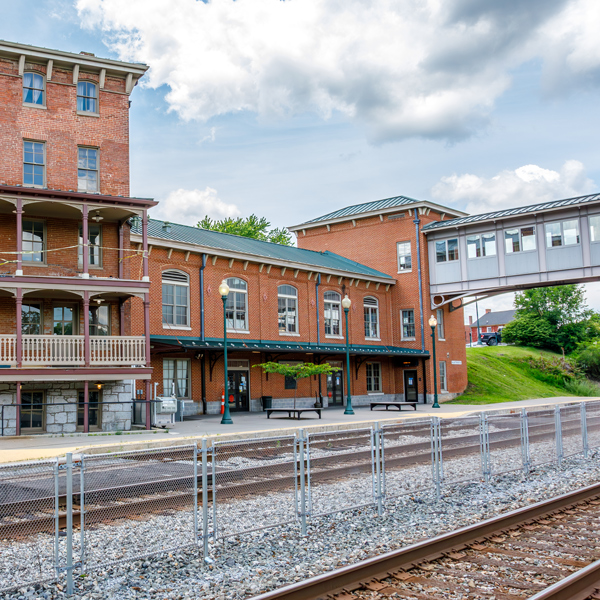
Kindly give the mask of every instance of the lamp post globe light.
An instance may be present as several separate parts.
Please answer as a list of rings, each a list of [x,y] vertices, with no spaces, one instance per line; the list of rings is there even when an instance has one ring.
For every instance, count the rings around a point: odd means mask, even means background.
[[[225,280],[223,280],[219,287],[219,293],[221,296],[223,303],[224,340],[224,413],[220,424],[233,424],[230,414],[229,406],[227,356],[227,329],[226,306],[228,296],[230,289]]]
[[[432,315],[428,322],[430,326],[432,331],[431,335],[432,339],[433,368],[434,390],[434,402],[431,408],[440,408],[438,401],[437,382],[436,363],[435,340],[435,330],[437,323],[437,319]]]
[[[349,342],[348,321],[348,317],[351,301],[346,293],[346,295],[342,301],[342,305],[345,314],[346,352],[346,361],[347,383],[347,397],[346,408],[343,414],[349,415],[353,415],[355,414],[352,408],[352,403],[350,386],[351,382],[350,373],[350,365]]]

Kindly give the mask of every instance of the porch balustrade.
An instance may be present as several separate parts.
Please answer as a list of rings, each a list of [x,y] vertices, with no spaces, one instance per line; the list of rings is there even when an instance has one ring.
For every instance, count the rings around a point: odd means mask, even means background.
[[[22,355],[21,362],[24,367],[69,366],[85,366],[84,336],[76,335],[65,336],[51,335],[22,335]],[[144,365],[146,361],[146,348],[144,336],[90,336],[90,366],[121,366]],[[17,364],[16,345],[16,335],[0,335],[0,365],[8,365],[13,366]]]

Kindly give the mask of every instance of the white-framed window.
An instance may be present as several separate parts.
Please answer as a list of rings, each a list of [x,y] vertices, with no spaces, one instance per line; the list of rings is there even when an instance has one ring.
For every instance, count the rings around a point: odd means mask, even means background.
[[[102,246],[101,241],[102,225],[95,223],[88,223],[88,250],[89,256],[88,263],[90,267],[101,267],[102,257]],[[81,268],[83,264],[83,228],[80,223],[79,228],[78,266]]]
[[[411,241],[406,241],[404,242],[398,242],[397,245],[398,269],[398,272],[408,272],[412,270]]]
[[[458,242],[457,238],[456,238],[435,242],[436,252],[436,262],[439,263],[454,261],[459,260]]]
[[[21,327],[23,335],[41,335],[43,332],[43,312],[41,303],[23,303],[21,311],[21,320],[22,324]]]
[[[45,106],[45,77],[39,73],[31,72],[25,72],[23,75],[23,103],[38,106]]]
[[[467,255],[468,259],[472,259],[489,256],[496,256],[496,233],[486,233],[484,234],[480,234],[467,236],[466,240],[467,244]]]
[[[173,393],[179,398],[190,398],[191,391],[190,376],[190,359],[163,359],[163,395],[169,396]]]
[[[325,331],[325,335],[336,336],[341,336],[341,296],[338,292],[328,291],[324,293],[324,309]]]
[[[278,325],[280,334],[298,333],[297,297],[298,295],[297,289],[289,285],[280,285],[278,288]]]
[[[366,365],[366,385],[368,393],[373,393],[382,392],[381,369],[381,364],[368,362]]]
[[[79,81],[77,85],[77,112],[86,112],[96,114],[98,113],[98,87],[96,83],[89,81]]]
[[[545,225],[546,237],[546,248],[574,245],[580,244],[579,225],[578,218],[564,221],[553,223],[548,223]]]
[[[379,339],[380,336],[379,331],[379,312],[378,299],[368,296],[363,299],[364,309],[364,316],[365,338],[372,338]]]
[[[45,187],[45,180],[46,173],[45,169],[46,165],[46,161],[45,142],[30,141],[24,140],[23,153],[23,183],[25,186],[40,187]]]
[[[535,226],[527,226],[527,227],[507,229],[504,233],[505,241],[505,250],[507,254],[519,252],[532,251],[536,250],[536,239]]]
[[[78,192],[99,192],[99,152],[97,148],[82,147],[78,147]]]
[[[600,242],[600,214],[595,216],[589,216],[590,236],[590,242]]]
[[[248,303],[247,282],[239,278],[228,278],[227,281],[230,290],[226,303],[226,317],[227,329],[233,331],[248,331]]]
[[[438,340],[444,340],[445,338],[444,323],[444,313],[443,309],[437,309],[437,328]]]
[[[448,388],[447,387],[447,378],[446,365],[446,361],[439,361],[440,385],[440,390],[444,392],[446,392]]]
[[[23,220],[22,225],[22,261],[25,263],[30,263],[45,264],[46,260],[46,230],[44,221],[32,220]]]
[[[163,323],[175,327],[179,326],[188,327],[190,322],[189,315],[189,276],[185,272],[174,270],[167,270],[162,273],[162,313]]]
[[[401,336],[403,340],[415,339],[416,335],[414,313],[413,309],[401,310],[402,335]]]

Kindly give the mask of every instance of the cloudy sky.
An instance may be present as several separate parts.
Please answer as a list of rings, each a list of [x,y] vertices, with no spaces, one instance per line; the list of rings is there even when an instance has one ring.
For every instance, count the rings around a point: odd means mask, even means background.
[[[204,216],[266,215],[276,227],[295,224],[346,205],[398,195],[431,199],[472,213],[600,191],[600,162],[598,94],[600,90],[600,2],[594,0],[284,0],[20,0],[4,4],[0,30],[1,39],[146,63],[151,69],[131,96],[132,195],[154,197],[162,202],[154,216],[192,224]],[[508,294],[482,305],[497,309],[512,307]],[[600,309],[598,288],[590,286],[587,299],[594,308]]]

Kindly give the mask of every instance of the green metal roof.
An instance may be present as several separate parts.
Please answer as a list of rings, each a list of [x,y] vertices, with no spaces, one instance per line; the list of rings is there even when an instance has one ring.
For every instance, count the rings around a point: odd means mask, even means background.
[[[347,351],[345,345],[323,344],[313,344],[294,342],[268,341],[227,339],[227,350],[258,351],[311,353],[328,354],[343,354]],[[203,341],[197,337],[152,335],[150,339],[154,342],[190,349],[203,350],[223,350],[223,340],[218,338],[207,338]],[[350,353],[355,355],[415,356],[429,358],[429,352],[423,352],[419,349],[415,349],[391,346],[350,345]]]
[[[542,211],[593,203],[600,200],[600,194],[592,194],[590,195],[582,196],[513,208],[498,211],[467,216],[450,220],[438,221],[427,224],[421,230],[428,231],[486,221],[538,213]]]
[[[396,207],[405,206],[422,202],[409,197],[401,196],[397,196],[390,198],[349,206],[327,214],[305,222],[301,224],[315,223],[345,217],[349,217],[363,213]]]
[[[320,252],[283,245],[225,233],[202,229],[197,227],[173,223],[169,223],[171,229],[168,233],[164,227],[165,221],[150,219],[148,231],[149,237],[197,245],[209,249],[222,250],[245,254],[250,259],[257,257],[267,260],[272,259],[302,264],[315,270],[324,269],[347,272],[351,274],[389,279],[391,284],[395,281],[391,276],[334,253],[327,251]],[[140,220],[133,220],[132,233],[141,235],[142,231]]]

